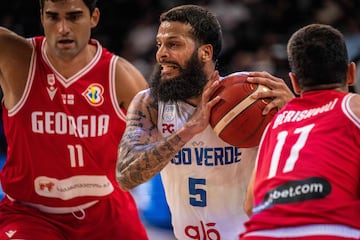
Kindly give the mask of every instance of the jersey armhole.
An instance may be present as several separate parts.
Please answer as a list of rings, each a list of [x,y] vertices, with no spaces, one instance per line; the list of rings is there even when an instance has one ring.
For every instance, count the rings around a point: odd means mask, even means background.
[[[354,113],[350,107],[350,104],[351,98],[355,96],[355,94],[349,93],[344,98],[341,106],[344,113],[349,119],[351,121],[360,129],[360,118]]]
[[[119,58],[119,57],[114,55],[111,59],[110,63],[109,72],[109,80],[110,92],[110,96],[113,106],[118,117],[124,121],[126,121],[126,110],[123,108],[122,108],[119,106],[116,94],[116,85],[115,87],[116,81],[116,77],[115,79],[116,73],[116,67],[117,61]]]

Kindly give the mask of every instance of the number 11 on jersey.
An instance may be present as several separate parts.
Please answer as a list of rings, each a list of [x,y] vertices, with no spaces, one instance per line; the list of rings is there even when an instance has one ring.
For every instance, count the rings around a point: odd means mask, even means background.
[[[75,168],[76,167],[84,167],[83,150],[81,145],[77,144],[75,145],[69,145],[67,146],[69,151],[70,163],[71,167]]]

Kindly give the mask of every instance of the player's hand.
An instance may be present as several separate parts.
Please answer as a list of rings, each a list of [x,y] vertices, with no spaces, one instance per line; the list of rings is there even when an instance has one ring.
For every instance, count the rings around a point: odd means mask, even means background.
[[[280,109],[290,100],[295,97],[295,96],[283,79],[276,77],[272,75],[267,72],[263,71],[264,72],[250,72],[247,81],[253,83],[257,83],[269,87],[270,91],[263,92],[259,92],[253,95],[253,98],[272,98],[273,100],[268,104],[266,106],[263,111],[263,114],[267,114],[274,108]]]
[[[218,103],[221,99],[219,96],[210,99],[212,95],[216,90],[219,86],[219,83],[220,79],[218,71],[216,71],[210,76],[209,80],[205,86],[203,92],[201,96],[201,99],[197,106],[196,110],[192,116],[186,124],[186,126],[189,130],[190,127],[192,133],[198,133],[202,131],[208,126],[212,107]]]

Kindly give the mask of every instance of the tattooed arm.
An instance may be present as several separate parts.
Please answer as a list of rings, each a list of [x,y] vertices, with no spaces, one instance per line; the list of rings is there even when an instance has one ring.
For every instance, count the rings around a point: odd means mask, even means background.
[[[218,73],[216,72],[205,87],[203,94],[198,98],[197,109],[185,125],[173,134],[166,137],[162,137],[157,128],[157,107],[148,89],[137,94],[131,103],[127,112],[127,126],[119,147],[116,171],[116,178],[123,190],[129,190],[149,180],[164,168],[177,153],[193,136],[202,131],[208,126],[209,121],[210,109],[221,99],[215,98],[209,101],[211,94],[216,88],[218,84]]]
[[[150,179],[163,169],[166,165],[175,155],[185,143],[177,134],[174,134],[158,141],[161,136],[158,131],[156,123],[157,121],[157,109],[150,94],[149,89],[136,95],[128,109],[127,114],[127,126],[119,147],[118,158],[116,172],[117,181],[124,190],[128,190]]]

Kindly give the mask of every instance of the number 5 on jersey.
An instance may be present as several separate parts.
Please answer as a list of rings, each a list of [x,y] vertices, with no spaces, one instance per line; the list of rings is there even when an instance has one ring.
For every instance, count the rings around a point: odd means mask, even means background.
[[[189,178],[189,192],[191,196],[189,199],[189,201],[190,205],[198,207],[206,207],[207,203],[206,191],[204,190],[206,183],[206,179],[203,179]]]

